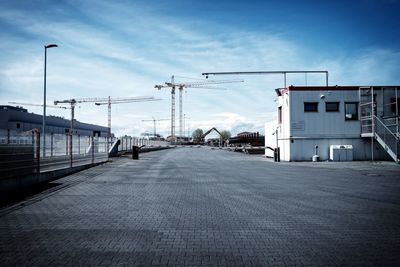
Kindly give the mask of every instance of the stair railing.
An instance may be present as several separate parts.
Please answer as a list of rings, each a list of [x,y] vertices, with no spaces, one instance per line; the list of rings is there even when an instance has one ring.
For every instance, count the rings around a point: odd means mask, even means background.
[[[399,157],[399,139],[396,134],[393,133],[378,117],[374,115],[373,117],[374,123],[373,121],[374,129],[374,134],[382,140],[387,147],[388,148],[396,155],[396,159],[394,160],[398,161]]]

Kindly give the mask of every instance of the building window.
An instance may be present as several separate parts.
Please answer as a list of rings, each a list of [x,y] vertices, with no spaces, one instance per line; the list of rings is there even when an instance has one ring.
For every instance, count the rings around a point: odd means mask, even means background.
[[[278,123],[281,124],[282,122],[282,107],[278,107]]]
[[[326,112],[339,112],[339,108],[340,102],[326,102]]]
[[[304,112],[318,112],[318,102],[304,102]]]
[[[345,120],[358,120],[358,103],[356,102],[347,102],[349,103],[345,103]]]
[[[19,129],[20,129],[21,126],[20,123],[16,123],[16,128]]]

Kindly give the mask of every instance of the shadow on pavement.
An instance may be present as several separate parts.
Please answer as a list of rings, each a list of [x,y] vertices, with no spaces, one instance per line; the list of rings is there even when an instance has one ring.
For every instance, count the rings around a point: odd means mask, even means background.
[[[49,189],[62,185],[62,183],[43,183],[41,184],[35,185],[25,189],[18,190],[6,192],[1,192],[0,197],[0,209],[17,203],[27,199],[33,196],[43,192]]]

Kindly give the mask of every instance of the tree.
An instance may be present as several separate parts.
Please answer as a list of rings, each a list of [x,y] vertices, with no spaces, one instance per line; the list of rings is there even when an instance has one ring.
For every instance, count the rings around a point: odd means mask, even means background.
[[[199,128],[197,129],[192,133],[193,141],[195,143],[200,143],[202,140],[203,134],[203,130]]]
[[[225,140],[229,139],[231,136],[231,135],[230,131],[225,130],[220,132],[221,136],[222,139]]]

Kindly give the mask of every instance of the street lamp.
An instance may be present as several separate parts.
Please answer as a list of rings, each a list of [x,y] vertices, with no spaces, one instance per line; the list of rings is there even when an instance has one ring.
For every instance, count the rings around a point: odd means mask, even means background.
[[[186,136],[186,127],[185,126],[186,114],[184,114],[183,127],[183,132],[185,138]]]
[[[186,120],[191,118],[189,117],[187,117],[185,113],[184,115],[184,119],[183,126],[184,137],[186,137]],[[188,129],[189,127],[187,134],[187,135],[189,138],[190,140],[190,135],[189,130],[190,132],[190,125],[188,121]]]
[[[43,144],[43,157],[45,157],[46,141],[45,137],[46,115],[46,69],[47,53],[47,49],[50,48],[59,47],[55,44],[44,45],[45,50],[44,67],[44,93],[43,112],[43,122],[42,126]]]

